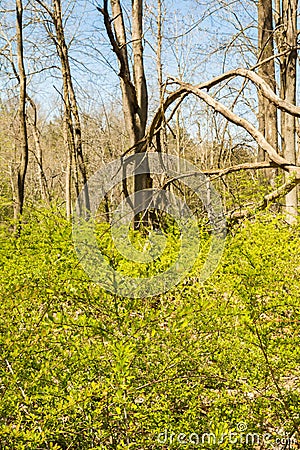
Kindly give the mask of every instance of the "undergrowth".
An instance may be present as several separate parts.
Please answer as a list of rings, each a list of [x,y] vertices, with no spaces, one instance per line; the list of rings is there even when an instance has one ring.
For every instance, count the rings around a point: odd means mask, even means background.
[[[183,281],[165,294],[155,297],[132,299],[111,295],[90,280],[81,267],[73,247],[71,225],[53,211],[39,210],[24,225],[20,238],[16,239],[3,227],[1,231],[0,269],[1,323],[0,448],[16,450],[58,449],[128,449],[205,448],[209,449],[272,448],[278,440],[297,439],[299,423],[299,317],[300,227],[289,228],[280,218],[264,213],[252,221],[246,221],[228,236],[224,255],[215,274],[202,285],[199,281],[200,261]],[[158,262],[164,269],[172,259],[172,245]],[[125,258],[113,260],[132,274],[133,269]],[[102,244],[110,254],[109,240],[102,239]],[[135,245],[139,246],[139,236],[134,236]],[[151,276],[151,265],[146,276]]]

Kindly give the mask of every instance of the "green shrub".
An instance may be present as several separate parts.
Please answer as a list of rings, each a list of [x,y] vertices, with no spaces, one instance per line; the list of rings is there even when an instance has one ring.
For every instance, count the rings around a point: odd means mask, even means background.
[[[83,272],[73,248],[70,225],[55,212],[40,210],[24,225],[20,239],[15,239],[2,230],[0,255],[1,335],[1,362],[0,449],[60,449],[134,449],[197,448],[196,444],[188,441],[207,433],[205,443],[198,448],[255,448],[256,443],[242,441],[241,433],[270,434],[270,440],[260,443],[260,448],[271,448],[274,437],[294,436],[299,425],[299,314],[300,228],[288,228],[281,219],[264,213],[254,222],[246,222],[228,238],[225,253],[216,273],[203,285],[199,284],[200,259],[188,277],[166,294],[152,298],[136,299],[120,298],[107,293]],[[140,276],[146,267],[133,266],[116,254],[108,237],[102,237],[100,243],[114,259],[114,263],[123,270]],[[171,249],[157,263],[160,267],[148,265],[146,275],[166,268]],[[132,238],[137,247],[144,245],[143,238],[135,234]],[[178,442],[180,432],[188,435],[186,444]],[[230,432],[241,439],[234,443],[230,442]],[[204,246],[209,237],[203,233]],[[169,235],[170,244],[176,238]]]

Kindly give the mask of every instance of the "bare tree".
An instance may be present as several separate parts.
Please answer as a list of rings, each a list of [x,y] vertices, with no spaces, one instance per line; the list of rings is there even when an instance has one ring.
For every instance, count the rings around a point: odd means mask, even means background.
[[[144,0],[134,0],[124,3],[120,0],[103,0],[102,8],[98,8],[103,17],[105,30],[119,69],[119,78],[127,140],[121,142],[125,152],[144,152],[154,148],[158,151],[178,151],[185,148],[188,157],[204,151],[209,157],[199,157],[202,169],[221,176],[235,172],[234,164],[241,170],[267,170],[269,175],[280,167],[285,175],[284,188],[277,192],[287,194],[287,211],[292,223],[297,211],[296,187],[298,178],[296,131],[295,117],[299,117],[299,109],[296,105],[296,74],[297,40],[296,22],[298,0],[282,0],[251,2],[251,15],[257,11],[258,23],[258,50],[249,26],[249,33],[244,16],[239,17],[239,10],[234,7],[242,3],[238,1],[234,4],[212,1],[207,9],[204,2],[194,1],[199,9],[179,20],[176,30],[168,15],[172,8],[162,0],[155,0],[147,6],[150,13],[150,30],[154,16],[156,23],[145,40],[143,22],[149,18],[143,11]],[[67,216],[71,215],[72,192],[78,194],[81,184],[87,181],[87,168],[82,148],[92,148],[85,138],[91,133],[82,126],[72,69],[70,46],[74,40],[68,41],[62,0],[38,0],[31,3],[38,17],[32,16],[32,30],[41,22],[47,31],[47,39],[52,41],[62,78],[62,92],[59,91],[63,107],[63,135],[68,159],[61,164],[66,173],[65,187]],[[233,21],[233,34],[224,41],[218,37],[204,45],[196,58],[197,52],[192,33],[202,33],[197,27],[215,14]],[[27,125],[31,125],[33,141],[29,132],[29,144],[33,142],[39,169],[39,183],[42,196],[46,195],[46,184],[43,175],[43,148],[47,162],[47,146],[39,139],[47,139],[44,134],[39,134],[34,108],[28,107]],[[154,53],[157,75],[153,85],[160,87],[153,96],[160,104],[147,133],[148,112],[148,91],[152,83],[145,76],[145,53],[143,45],[145,41],[149,42],[149,51]],[[198,85],[186,83],[184,78],[197,79],[204,75],[203,66],[213,60],[212,70],[217,70],[220,76]],[[141,191],[153,186],[149,173],[135,176],[133,192]],[[225,65],[233,65],[230,54],[240,52],[235,61],[238,67],[244,64],[254,70],[236,69],[223,73]],[[165,70],[172,70],[174,62],[178,63],[179,80],[170,78],[164,86]],[[182,102],[187,96],[194,97],[192,104],[198,117],[191,118],[195,111],[182,106]],[[195,123],[201,127],[203,146],[195,141]],[[14,71],[22,92],[21,77],[22,68],[18,62]],[[63,184],[60,171],[56,180],[57,192],[61,192]],[[148,203],[146,193],[141,205],[133,205],[146,211]],[[99,52],[106,58],[109,51],[99,45]],[[253,92],[257,89],[259,103],[257,111]],[[136,227],[142,216],[147,224],[147,214],[136,216]],[[48,69],[49,60],[45,63],[39,62],[41,70]],[[25,72],[25,99],[31,104],[26,88],[26,76]],[[19,143],[24,142],[24,133],[18,132]],[[247,142],[254,151],[244,152]],[[19,102],[18,115],[21,125],[20,110],[25,111]],[[128,197],[129,183],[122,188]],[[254,164],[255,152],[258,147],[258,162]],[[203,117],[202,110],[208,111],[206,123]],[[100,146],[96,151],[99,155],[106,150]],[[86,49],[92,47],[89,40],[85,40]],[[198,97],[205,103],[198,109]],[[165,63],[168,51],[172,62]],[[107,154],[107,158],[115,157],[115,147],[112,154]],[[143,169],[149,170],[147,157]],[[88,210],[89,201],[87,192],[85,204]],[[29,75],[31,67],[29,62],[26,66]],[[277,77],[280,82],[280,91],[276,84]],[[237,133],[232,123],[240,127]],[[260,123],[255,126],[255,115]],[[53,184],[49,177],[49,190]],[[280,61],[280,71],[275,69]],[[69,17],[76,17],[72,10]],[[55,126],[60,127],[62,122],[57,122]],[[204,65],[197,65],[200,59]],[[69,4],[76,8],[74,1]],[[106,61],[111,66],[109,56]],[[180,88],[172,90],[176,84]],[[168,46],[163,44],[167,38]],[[178,11],[174,5],[174,14]]]
[[[297,22],[298,0],[276,0],[275,5],[276,31],[278,52],[283,54],[280,58],[280,92],[281,98],[292,104],[296,105],[296,93],[297,79],[296,75],[297,61]],[[285,158],[293,164],[295,164],[297,159],[296,134],[296,121],[293,115],[281,112],[281,134],[282,150]],[[288,221],[293,224],[298,213],[298,206],[297,189],[296,187],[286,195],[286,210]],[[290,172],[287,177],[292,176]]]
[[[275,65],[274,58],[274,40],[273,19],[272,0],[258,0],[258,63],[259,61],[258,73],[268,84],[273,91],[276,92]],[[265,137],[270,144],[276,149],[278,145],[277,122],[277,111],[276,106],[265,97],[259,93],[258,95],[259,101],[258,120],[259,118],[259,130]],[[263,161],[266,156],[264,151],[259,147],[258,154],[258,161]]]
[[[112,19],[108,10],[108,1],[104,0],[103,7],[97,9],[103,14],[104,20],[105,28],[114,52],[118,60],[120,83],[122,94],[123,107],[126,129],[128,135],[130,147],[134,148],[135,153],[139,153],[141,150],[140,140],[144,139],[148,115],[148,95],[147,86],[144,68],[143,47],[143,0],[133,0],[131,14],[131,40],[133,57],[132,74],[128,52],[128,43],[126,32],[122,7],[119,0],[110,0]],[[149,173],[135,175],[134,186],[134,191],[137,192],[151,187],[152,185],[147,158],[145,158],[144,165],[144,170]],[[135,204],[135,210],[138,209],[146,210],[148,202],[146,194],[143,199],[139,199],[140,204]],[[148,221],[146,214],[136,214],[135,226],[138,227],[141,216],[145,225]]]
[[[87,182],[87,176],[86,165],[83,154],[81,122],[79,112],[71,71],[69,55],[69,49],[65,37],[63,21],[62,9],[60,0],[53,0],[50,6],[43,1],[37,0],[37,3],[41,6],[44,13],[49,17],[51,22],[54,26],[55,33],[54,35],[49,25],[49,21],[45,20],[44,24],[49,36],[54,43],[60,60],[63,85],[64,119],[64,139],[67,152],[66,183],[66,208],[67,216],[70,217],[71,213],[71,177],[73,162],[74,164],[75,191],[77,197],[79,194],[79,188],[78,171],[80,172],[84,189],[84,195],[86,215],[90,209],[90,203]]]
[[[28,163],[28,139],[27,134],[26,111],[26,76],[24,62],[23,31],[23,7],[22,0],[16,0],[16,38],[17,50],[18,70],[19,92],[18,118],[19,122],[19,138],[20,158],[20,162],[17,168],[17,180],[15,192],[14,207],[14,217],[16,221],[19,221],[23,211],[25,187],[25,180]]]
[[[35,149],[35,157],[37,162],[38,168],[38,176],[40,191],[41,196],[42,200],[49,202],[50,198],[50,194],[47,179],[44,171],[43,158],[43,154],[42,147],[40,139],[40,132],[38,126],[38,122],[37,107],[33,99],[27,94],[27,99],[30,105],[32,110],[32,114],[28,117],[29,123],[31,125],[34,143]]]
[[[292,104],[296,104],[296,87],[297,79],[296,75],[297,59],[297,12],[298,0],[290,1],[283,0],[286,22],[286,46],[291,49],[288,59],[285,60],[284,71],[282,79],[283,83],[284,83],[285,99]],[[286,115],[285,120],[284,143],[284,155],[291,163],[296,164],[297,159],[296,138],[296,126],[295,117],[292,115]],[[298,204],[297,189],[296,187],[286,195],[286,209],[287,217],[290,223],[295,223],[295,218],[298,214]],[[293,175],[291,171],[289,175]]]

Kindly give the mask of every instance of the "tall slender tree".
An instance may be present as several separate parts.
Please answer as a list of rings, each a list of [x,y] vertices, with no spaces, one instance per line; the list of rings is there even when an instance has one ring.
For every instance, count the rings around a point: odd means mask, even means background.
[[[280,58],[280,97],[292,104],[296,105],[297,67],[297,24],[298,0],[276,0],[275,5],[276,33],[276,41],[279,53],[282,54]],[[284,156],[290,163],[295,164],[297,160],[296,127],[296,121],[295,116],[285,112],[281,112],[281,124],[280,128],[282,151]],[[286,195],[286,213],[288,222],[294,223],[298,214],[298,203],[297,186]],[[292,170],[286,177],[294,176]]]
[[[272,0],[258,0],[258,61],[259,65],[258,69],[258,73],[274,92],[276,92],[275,63],[274,60],[274,39],[273,16]],[[259,131],[264,135],[267,140],[274,148],[278,148],[277,117],[277,107],[260,93],[259,94],[259,108],[258,113],[259,127]],[[259,148],[258,155],[258,161],[264,161],[267,157],[262,148]],[[273,174],[268,173],[269,177]]]
[[[143,40],[143,0],[132,0],[131,19],[131,39],[127,39],[122,6],[119,0],[110,0],[110,4],[112,16],[111,19],[108,9],[108,1],[104,0],[103,7],[97,9],[103,14],[106,31],[113,49],[118,61],[120,83],[122,94],[123,110],[127,134],[130,146],[134,148],[135,153],[140,153],[142,146],[141,141],[145,135],[148,113],[148,96],[147,85],[144,67]],[[136,192],[144,190],[152,186],[152,181],[149,173],[135,175],[134,184],[134,191]],[[139,209],[146,211],[148,204],[147,193],[138,200],[139,204],[135,203],[135,212]],[[143,223],[148,224],[147,213],[136,214],[135,222],[135,226],[138,227],[141,217],[143,217]],[[131,69],[128,51],[128,42],[132,43],[133,61]],[[149,168],[147,158],[145,158],[144,165],[145,172],[149,172]]]
[[[18,120],[19,134],[18,138],[20,153],[20,161],[17,168],[17,180],[14,195],[15,193],[14,206],[14,217],[17,224],[23,211],[25,188],[25,181],[28,164],[28,142],[26,116],[26,87],[27,81],[25,69],[24,58],[23,33],[23,7],[22,0],[16,0],[16,41],[18,68],[19,94],[18,115]]]
[[[72,166],[74,167],[75,189],[77,197],[80,190],[78,172],[81,174],[82,183],[84,187],[84,197],[86,213],[87,215],[90,208],[90,203],[87,182],[87,174],[86,165],[83,153],[82,136],[82,130],[78,105],[74,87],[70,64],[69,49],[65,37],[61,0],[52,0],[51,5],[46,4],[43,0],[37,0],[37,3],[41,6],[44,13],[46,13],[54,27],[55,35],[49,25],[49,21],[45,20],[44,24],[49,36],[55,44],[56,50],[60,61],[63,86],[64,118],[64,139],[67,152],[66,183],[66,208],[67,216],[70,217],[71,213],[71,178]]]

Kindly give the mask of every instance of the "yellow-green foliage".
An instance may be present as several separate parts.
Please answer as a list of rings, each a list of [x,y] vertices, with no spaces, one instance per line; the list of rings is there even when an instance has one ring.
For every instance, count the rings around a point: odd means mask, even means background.
[[[0,279],[1,361],[0,448],[13,450],[62,449],[131,449],[198,448],[192,443],[178,443],[178,433],[192,434],[214,433],[218,440],[198,447],[218,449],[256,448],[254,444],[240,440],[233,445],[228,438],[230,432],[238,432],[242,422],[249,433],[270,434],[269,447],[276,437],[294,434],[299,423],[299,313],[300,229],[287,227],[281,219],[262,214],[254,223],[246,222],[227,239],[226,251],[216,273],[203,286],[197,281],[201,265],[199,261],[190,276],[166,294],[154,298],[138,299],[121,298],[108,294],[99,286],[91,282],[81,268],[73,248],[70,225],[56,213],[41,210],[24,225],[21,237],[17,240],[2,231],[0,257]],[[117,257],[107,237],[102,238],[100,225],[97,239],[118,265],[131,274],[139,269]],[[176,237],[169,234],[170,249],[158,260],[159,270],[167,265],[171,244]],[[144,238],[134,234],[132,238],[138,249],[145,244]],[[168,442],[160,443],[157,437],[166,430]],[[204,247],[210,237],[203,232]],[[147,266],[147,275],[158,268]]]

